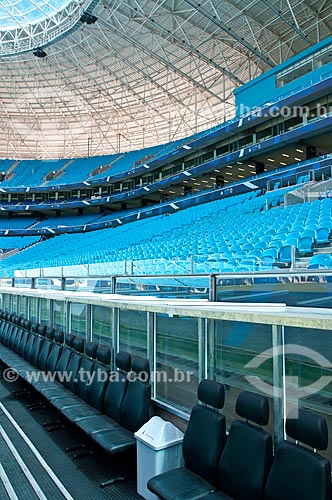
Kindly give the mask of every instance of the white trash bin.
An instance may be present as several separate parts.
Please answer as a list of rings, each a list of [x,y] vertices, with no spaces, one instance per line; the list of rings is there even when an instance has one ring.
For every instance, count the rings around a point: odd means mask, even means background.
[[[147,485],[148,480],[156,475],[171,469],[177,468],[183,465],[182,445],[183,433],[175,426],[170,422],[164,420],[158,416],[154,416],[134,434],[137,441],[137,492],[147,500],[158,500],[158,497],[148,490]]]

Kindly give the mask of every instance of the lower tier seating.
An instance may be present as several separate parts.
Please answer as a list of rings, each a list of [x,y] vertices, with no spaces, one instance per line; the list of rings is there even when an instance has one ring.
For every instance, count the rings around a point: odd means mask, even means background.
[[[115,357],[116,371],[110,371],[111,351],[107,346],[99,346],[93,342],[86,342],[82,339],[45,326],[31,325],[31,321],[8,313],[0,312],[0,359],[2,363],[16,372],[71,423],[80,428],[94,445],[110,455],[134,451],[137,444],[133,434],[149,419],[151,402],[151,387],[149,381],[149,365],[147,360],[142,358],[131,358],[130,353],[120,352]]]

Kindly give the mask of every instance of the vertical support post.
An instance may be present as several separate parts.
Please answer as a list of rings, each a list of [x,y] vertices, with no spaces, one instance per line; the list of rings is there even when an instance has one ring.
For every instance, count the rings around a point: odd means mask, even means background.
[[[49,323],[50,325],[55,326],[54,323],[54,301],[53,299],[49,299]]]
[[[218,301],[217,300],[216,291],[217,286],[216,288],[217,281],[215,273],[210,275],[209,290],[209,301],[214,302]]]
[[[15,277],[13,277],[11,281],[11,287],[14,288],[15,286]]]
[[[116,293],[116,276],[112,275],[111,278],[111,293],[114,294]]]
[[[155,352],[154,339],[154,313],[150,312],[147,312],[147,333],[146,331],[147,339],[147,358],[149,362],[150,370],[152,375],[150,379],[151,387],[151,392],[154,396],[156,388],[155,389],[156,382],[155,378],[156,378],[155,363],[154,356]]]
[[[112,350],[114,354],[115,355],[119,350],[120,345],[119,347],[120,342],[119,337],[119,309],[117,308],[113,308],[112,332]],[[115,369],[114,358],[113,356],[112,363],[112,369]]]
[[[66,331],[69,333],[71,333],[71,304],[68,300],[68,302],[66,302],[67,311],[66,320]]]
[[[292,245],[291,248],[291,270],[295,269],[296,255],[296,249],[295,245]]]
[[[215,368],[216,364],[215,359],[216,352],[215,350],[216,328],[216,323],[214,319],[206,319],[206,333],[207,345],[206,349],[207,353],[206,367],[205,372],[206,372],[206,376],[214,380],[215,378]]]
[[[87,304],[86,317],[86,325],[85,338],[86,342],[92,341],[93,334],[92,327],[92,313],[93,315],[92,307],[94,307],[90,304]]]
[[[205,352],[206,352],[205,347],[206,344],[205,339],[206,338],[205,331],[205,319],[203,318],[198,318],[198,376],[199,380],[206,378],[206,373]]]
[[[63,277],[61,279],[61,289],[63,292],[66,288],[66,279],[67,278]]]
[[[285,395],[283,392],[283,357],[280,352],[280,348],[283,344],[283,327],[279,325],[272,325],[272,337],[273,359],[273,392],[274,414],[274,442],[275,448],[283,438],[283,424],[284,402]]]
[[[207,334],[206,337],[208,344],[207,354],[208,356],[206,363],[207,364],[206,369],[207,375],[214,380],[215,378],[215,368],[216,364],[215,355],[216,355],[215,350],[216,327],[216,323],[214,319],[211,319],[206,321],[206,330]],[[217,277],[215,274],[210,274],[209,302],[217,302]]]
[[[154,373],[154,377],[156,377],[157,371],[157,324],[157,318],[156,313],[153,313],[153,329],[152,334],[153,338],[152,345],[153,352],[152,357],[153,355],[153,361],[152,368]],[[156,379],[152,387],[152,396],[155,400],[157,396],[157,388]]]
[[[194,274],[194,256],[192,253],[190,256],[190,274]]]

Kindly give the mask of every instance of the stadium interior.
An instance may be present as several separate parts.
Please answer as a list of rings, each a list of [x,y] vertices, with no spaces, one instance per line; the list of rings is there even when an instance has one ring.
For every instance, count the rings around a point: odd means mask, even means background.
[[[0,120],[0,498],[6,500],[89,499],[208,500],[331,500],[332,424],[332,218],[332,1],[220,0],[64,1],[6,0],[0,4]]]

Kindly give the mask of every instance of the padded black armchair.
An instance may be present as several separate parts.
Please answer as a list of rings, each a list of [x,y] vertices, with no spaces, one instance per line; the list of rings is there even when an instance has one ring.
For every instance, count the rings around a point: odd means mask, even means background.
[[[267,482],[265,500],[272,500],[331,500],[331,469],[329,460],[302,446],[288,441],[284,441],[278,446],[273,465]],[[288,436],[315,449],[322,450],[328,449],[328,432],[325,418],[319,415],[303,409],[299,409],[298,413],[294,411],[288,415],[286,422],[286,432]]]
[[[180,499],[185,500],[195,500],[216,490],[218,485],[218,465],[221,453],[224,447],[226,438],[226,426],[225,417],[216,410],[223,408],[224,402],[224,386],[217,382],[209,380],[202,380],[198,387],[198,399],[204,404],[198,404],[193,407],[182,445],[185,467],[174,469],[151,478],[148,483],[148,488],[160,498],[164,500]]]
[[[267,425],[269,418],[269,407],[267,397],[246,391],[239,394],[236,404],[236,413],[248,421],[234,420],[231,425],[227,441],[221,457],[219,467],[220,491],[203,498],[205,500],[264,500],[264,490],[273,459],[273,451],[272,436],[260,427]]]

